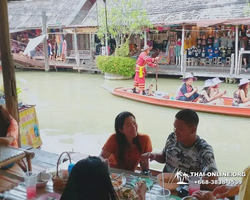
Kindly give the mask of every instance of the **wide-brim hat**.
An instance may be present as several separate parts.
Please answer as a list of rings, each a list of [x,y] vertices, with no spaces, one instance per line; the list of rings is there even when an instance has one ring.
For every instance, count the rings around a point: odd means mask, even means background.
[[[186,79],[193,78],[194,81],[198,80],[197,79],[197,77],[194,77],[192,72],[190,73],[185,73],[182,78],[184,82]]]
[[[203,87],[204,88],[208,87],[212,87],[216,85],[218,85],[214,83],[212,79],[207,79],[206,81],[205,79],[205,83]]]
[[[243,78],[239,80],[241,81],[240,82],[238,86],[238,87],[245,84],[250,83],[250,80],[246,79],[247,78]]]
[[[223,82],[222,80],[221,80],[217,77],[213,78],[212,80],[215,84],[216,85]]]
[[[153,48],[147,45],[146,44],[142,50],[141,48],[141,51],[145,51],[149,49],[150,50]]]

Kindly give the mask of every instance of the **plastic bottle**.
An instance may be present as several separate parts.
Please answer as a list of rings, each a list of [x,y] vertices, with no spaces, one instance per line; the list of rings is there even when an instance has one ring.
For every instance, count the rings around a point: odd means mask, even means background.
[[[69,176],[75,164],[72,163],[68,165],[68,174]]]

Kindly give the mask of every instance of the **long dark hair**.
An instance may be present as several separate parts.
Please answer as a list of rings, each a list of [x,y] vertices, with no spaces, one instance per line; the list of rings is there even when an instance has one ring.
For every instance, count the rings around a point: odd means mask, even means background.
[[[239,85],[239,90],[243,90],[245,94],[245,97],[247,97],[248,91],[247,87],[248,83],[244,84],[240,86]]]
[[[131,113],[127,111],[123,111],[125,112],[121,112],[115,119],[115,126],[116,138],[118,145],[119,148],[118,153],[118,159],[119,165],[122,165],[125,159],[125,152],[129,146],[129,144],[127,140],[125,135],[119,130],[122,129],[123,129],[124,123],[126,119],[127,118],[131,116],[136,120],[135,116]],[[133,142],[136,146],[138,148],[139,152],[142,152],[142,149],[139,141],[138,134],[133,140]]]
[[[107,166],[102,162],[100,158],[94,156],[94,157],[89,156],[89,158],[78,161],[73,168],[71,172],[63,193],[60,200],[118,200],[118,198],[113,187],[109,174]]]
[[[207,87],[203,88],[203,89],[207,94],[210,98],[211,89],[208,89],[211,87]]]
[[[0,137],[6,137],[8,128],[9,128],[11,121],[11,117],[8,111],[4,106],[0,105]]]

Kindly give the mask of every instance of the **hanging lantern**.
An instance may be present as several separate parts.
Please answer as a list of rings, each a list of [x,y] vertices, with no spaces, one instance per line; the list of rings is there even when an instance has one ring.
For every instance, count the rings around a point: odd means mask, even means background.
[[[148,28],[147,27],[146,32],[149,33],[150,29]]]

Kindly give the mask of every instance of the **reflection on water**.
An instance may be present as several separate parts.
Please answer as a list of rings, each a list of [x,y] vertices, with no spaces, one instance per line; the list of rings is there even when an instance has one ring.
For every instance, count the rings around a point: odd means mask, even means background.
[[[121,86],[128,87],[132,86],[134,80],[118,81],[113,81],[105,80],[101,74],[79,74],[75,72],[50,72],[18,71],[16,74],[17,78],[23,78],[28,81],[21,85],[28,90],[21,93],[20,96],[23,101],[30,104],[36,104],[36,108],[40,126],[43,142],[42,149],[57,153],[67,150],[72,150],[91,155],[98,155],[107,138],[114,132],[114,120],[117,114],[125,110],[131,111],[136,116],[139,128],[139,132],[147,134],[151,137],[154,151],[157,152],[163,149],[167,136],[173,129],[174,116],[179,110],[151,105],[117,97],[111,95],[100,87],[102,85],[113,87]],[[198,113],[200,118],[200,123],[198,129],[198,134],[214,147],[217,164],[220,171],[241,172],[245,167],[249,165],[250,155],[249,156],[250,126],[249,119],[202,113]],[[173,79],[167,78],[160,78],[158,81],[158,90],[174,93],[178,87],[182,82],[177,78]],[[229,84],[221,83],[221,90],[227,89],[229,97],[236,88],[236,84]],[[150,167],[162,169],[163,165],[152,162]],[[201,89],[205,81],[198,81],[194,83]],[[152,78],[146,78],[147,85],[151,83]]]

